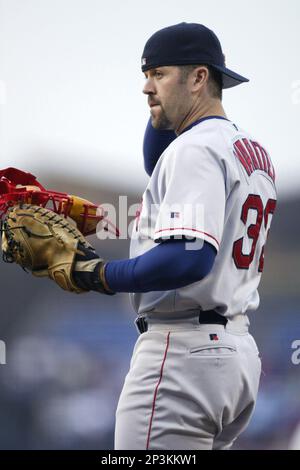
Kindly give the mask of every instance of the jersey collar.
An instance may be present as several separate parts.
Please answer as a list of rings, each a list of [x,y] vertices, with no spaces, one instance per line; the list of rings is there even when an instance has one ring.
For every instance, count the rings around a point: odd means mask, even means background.
[[[204,121],[212,119],[217,119],[229,121],[230,120],[222,116],[217,116],[211,115],[213,116],[207,116],[199,119],[194,122],[187,127],[182,131],[180,135],[189,130],[193,127]]]

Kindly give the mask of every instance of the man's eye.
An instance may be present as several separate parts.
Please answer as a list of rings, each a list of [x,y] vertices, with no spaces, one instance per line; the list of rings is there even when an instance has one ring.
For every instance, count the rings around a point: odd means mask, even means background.
[[[155,77],[158,78],[162,78],[163,75],[162,72],[158,71],[155,72]]]

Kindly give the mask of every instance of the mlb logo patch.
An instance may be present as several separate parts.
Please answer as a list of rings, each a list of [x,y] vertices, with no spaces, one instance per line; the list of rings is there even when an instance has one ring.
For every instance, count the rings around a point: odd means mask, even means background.
[[[209,337],[210,335],[210,340],[213,341],[218,341],[219,339],[217,334],[210,334]]]
[[[178,218],[180,217],[180,212],[171,212],[170,215],[171,219]]]
[[[144,65],[146,65],[146,61],[147,63],[146,58],[142,58],[141,63],[142,67]]]

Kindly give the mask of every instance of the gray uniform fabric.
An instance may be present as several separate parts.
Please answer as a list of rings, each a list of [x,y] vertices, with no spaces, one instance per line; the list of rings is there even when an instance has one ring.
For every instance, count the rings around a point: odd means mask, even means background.
[[[115,450],[131,449],[150,450],[194,450],[229,449],[234,441],[247,425],[253,411],[256,400],[261,370],[261,363],[255,341],[248,331],[245,316],[241,316],[240,321],[228,322],[226,326],[218,325],[199,324],[197,316],[183,319],[171,317],[150,322],[148,331],[140,335],[134,349],[130,366],[119,401],[116,413]]]

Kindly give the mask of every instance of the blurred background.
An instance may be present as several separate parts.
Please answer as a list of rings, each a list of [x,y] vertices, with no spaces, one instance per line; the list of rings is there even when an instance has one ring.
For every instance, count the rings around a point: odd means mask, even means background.
[[[12,166],[34,173],[46,188],[80,195],[95,202],[113,204],[118,209],[119,196],[128,196],[128,206],[139,202],[148,179],[143,169],[142,140],[149,113],[142,93],[143,77],[140,71],[140,57],[145,42],[156,29],[183,21],[204,23],[218,34],[225,52],[227,66],[250,78],[250,83],[224,92],[224,105],[229,118],[249,131],[269,149],[277,173],[278,203],[266,252],[265,272],[260,286],[261,304],[260,309],[250,315],[252,333],[261,351],[263,370],[257,406],[251,424],[235,444],[234,449],[300,449],[300,357],[292,346],[298,340],[300,346],[300,257],[299,186],[300,164],[298,139],[300,119],[300,63],[298,59],[300,7],[298,0],[276,1],[244,1],[242,9],[239,0],[217,1],[187,0],[183,3],[174,1],[113,0],[108,3],[100,0],[0,0],[0,148],[1,168]],[[46,280],[33,278],[14,265],[5,265],[0,262],[1,288],[0,339],[6,347],[6,364],[0,364],[0,449],[112,449],[115,411],[137,334],[133,322],[135,317],[126,293],[111,298],[93,293],[85,295],[68,295]],[[104,259],[128,258],[129,239],[100,241],[96,236],[89,238]]]

